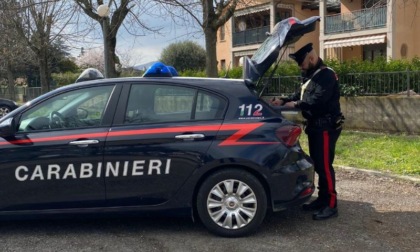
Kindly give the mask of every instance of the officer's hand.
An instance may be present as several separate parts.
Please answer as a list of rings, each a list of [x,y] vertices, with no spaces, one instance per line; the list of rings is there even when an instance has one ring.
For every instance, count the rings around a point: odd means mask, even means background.
[[[294,108],[295,106],[295,102],[291,101],[292,102],[288,102],[283,105],[290,108]]]
[[[284,101],[278,98],[275,98],[275,97],[270,101],[271,105],[276,106],[280,106],[284,104]]]

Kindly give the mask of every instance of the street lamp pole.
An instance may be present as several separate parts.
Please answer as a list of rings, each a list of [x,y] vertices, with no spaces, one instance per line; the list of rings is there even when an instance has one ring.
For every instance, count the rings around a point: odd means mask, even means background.
[[[104,4],[98,6],[97,12],[100,17],[102,17],[103,20],[101,21],[103,22],[102,26],[103,30],[104,54],[104,72],[105,78],[108,78],[109,76],[109,53],[108,46],[107,31],[108,31],[107,27],[108,25],[107,20],[109,13],[109,9],[108,5]]]

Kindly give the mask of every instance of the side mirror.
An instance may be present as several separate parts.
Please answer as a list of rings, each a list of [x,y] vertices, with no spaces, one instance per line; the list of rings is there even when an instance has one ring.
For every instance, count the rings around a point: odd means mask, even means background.
[[[15,121],[13,117],[12,117],[10,118],[9,118],[0,123],[0,137],[7,137],[14,136],[14,135],[16,132],[16,125]]]

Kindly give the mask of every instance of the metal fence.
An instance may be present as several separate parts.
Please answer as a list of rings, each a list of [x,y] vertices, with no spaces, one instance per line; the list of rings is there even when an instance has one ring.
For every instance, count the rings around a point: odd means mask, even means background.
[[[14,100],[18,102],[25,102],[33,99],[41,95],[42,93],[41,87],[28,87],[16,86],[14,89],[14,97],[12,97],[12,95],[8,87],[9,86],[0,86],[0,97],[3,98]]]
[[[409,96],[414,92],[420,95],[420,71],[402,71],[400,72],[386,72],[364,73],[351,73],[339,76],[339,80],[342,96],[378,96],[394,94],[405,94]],[[276,77],[273,77],[270,84],[265,91],[265,95],[287,95],[295,92],[300,88],[301,78],[298,76],[280,76]]]
[[[405,94],[408,96],[414,92],[420,95],[420,71],[402,71],[400,72],[386,72],[364,73],[351,73],[340,76],[339,77],[341,92],[342,96],[380,96],[394,94]],[[265,91],[264,94],[269,96],[274,95],[289,95],[299,90],[302,78],[299,76],[278,76],[272,78],[269,82]],[[7,86],[0,86],[0,97],[14,100],[18,102],[25,102],[33,99],[42,94],[41,87],[15,87],[15,99],[12,98]],[[266,78],[263,82],[264,84],[267,80]]]

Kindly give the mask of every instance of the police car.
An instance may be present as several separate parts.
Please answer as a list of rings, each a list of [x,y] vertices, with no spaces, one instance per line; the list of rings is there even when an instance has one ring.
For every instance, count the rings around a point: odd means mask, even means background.
[[[12,111],[18,107],[17,103],[13,101],[8,99],[0,98],[0,118]]]
[[[318,16],[301,21],[295,18],[285,19],[277,25],[253,58],[245,60],[244,80],[176,77],[176,71],[160,63],[151,67],[143,77],[89,80],[66,86],[47,93],[25,104],[0,119],[0,185],[0,217],[7,219],[29,215],[33,216],[105,213],[139,213],[164,211],[172,214],[185,213],[199,218],[210,231],[221,236],[234,237],[247,235],[255,231],[262,222],[267,211],[277,211],[306,202],[314,191],[314,170],[311,160],[300,147],[298,140],[302,131],[299,126],[287,120],[261,98],[255,84],[277,59],[281,48],[295,41],[304,34],[313,30]],[[100,77],[100,73],[91,74],[90,78]],[[83,75],[80,80],[90,79]]]

